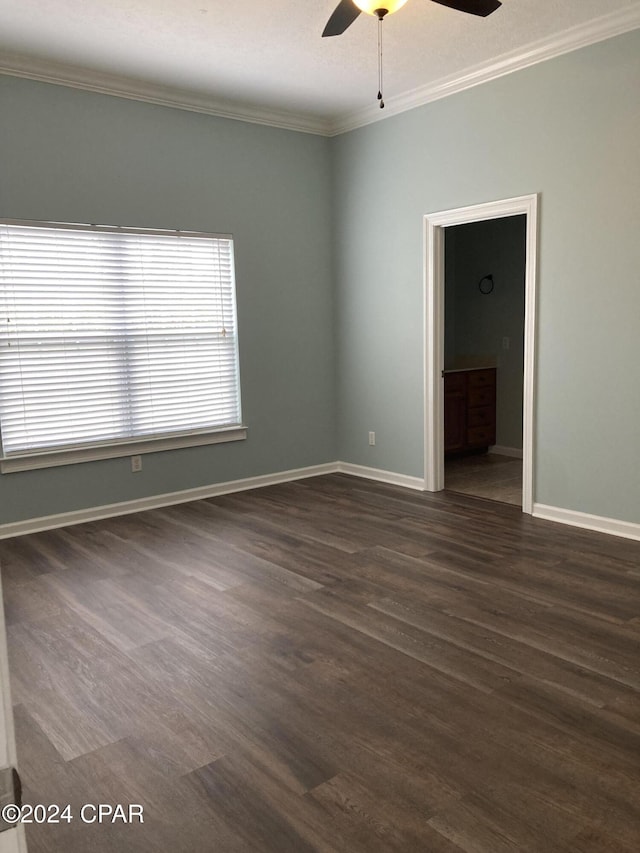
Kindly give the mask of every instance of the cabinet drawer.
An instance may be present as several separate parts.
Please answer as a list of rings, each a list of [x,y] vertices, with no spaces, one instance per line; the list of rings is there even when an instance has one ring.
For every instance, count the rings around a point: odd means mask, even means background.
[[[468,393],[468,404],[469,408],[488,406],[492,406],[495,399],[495,388],[492,386],[488,387],[483,387],[469,388]]]
[[[470,371],[468,374],[468,383],[470,388],[476,388],[490,386],[495,386],[495,369],[488,369],[484,370],[480,370]]]
[[[474,446],[483,447],[495,444],[495,432],[493,428],[489,426],[478,426],[480,427],[469,428],[467,431],[467,444],[470,446]]]
[[[469,428],[489,426],[489,427],[493,428],[495,424],[495,411],[493,406],[486,406],[484,407],[470,408],[468,411],[467,423]]]

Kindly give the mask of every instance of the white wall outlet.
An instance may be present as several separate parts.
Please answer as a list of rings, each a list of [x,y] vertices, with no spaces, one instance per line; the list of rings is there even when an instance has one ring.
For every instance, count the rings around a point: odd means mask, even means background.
[[[510,339],[507,335],[502,338],[502,346],[503,350],[509,350],[510,348]]]
[[[139,454],[131,457],[131,471],[135,473],[136,472],[140,472],[142,469],[142,458]]]
[[[369,445],[371,446],[375,446],[376,442],[376,435],[374,431],[370,431],[369,434]]]

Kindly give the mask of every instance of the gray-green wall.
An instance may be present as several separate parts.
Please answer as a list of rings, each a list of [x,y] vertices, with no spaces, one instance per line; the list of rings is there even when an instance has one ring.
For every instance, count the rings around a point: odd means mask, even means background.
[[[526,216],[508,217],[449,227],[445,231],[445,368],[490,365],[497,366],[497,394],[496,407],[497,425],[496,444],[505,448],[522,449],[526,235]],[[479,281],[487,274],[493,274],[494,287],[490,293],[481,293]],[[505,349],[502,342],[505,337],[509,339],[509,347]]]
[[[250,430],[245,442],[145,455],[143,472],[132,475],[128,458],[0,476],[0,523],[121,501],[336,460],[332,323],[332,272],[330,252],[330,141],[323,138],[0,76],[0,217],[114,224],[233,233],[235,242],[243,416]]]
[[[541,193],[535,436],[535,502],[640,523],[640,156],[640,31],[633,31],[344,135],[334,141],[334,199],[339,377],[338,388],[339,444],[341,459],[415,476],[423,475],[423,214],[537,192]],[[367,431],[376,430],[377,446],[368,448]]]
[[[236,244],[243,409],[250,432],[246,442],[145,456],[143,473],[131,475],[127,459],[0,476],[0,523],[341,459],[418,477],[423,476],[423,217],[426,213],[535,192],[541,193],[535,444],[535,501],[633,522],[640,522],[640,156],[640,30],[519,72],[330,140],[0,76],[0,217],[66,220],[233,232]],[[367,431],[376,430],[377,446],[368,447]]]

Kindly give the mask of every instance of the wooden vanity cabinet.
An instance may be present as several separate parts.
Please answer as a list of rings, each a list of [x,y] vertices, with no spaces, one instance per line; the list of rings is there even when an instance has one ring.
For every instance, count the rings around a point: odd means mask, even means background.
[[[451,453],[472,450],[485,449],[496,443],[496,368],[491,368],[445,371],[444,380],[444,429],[445,453]]]

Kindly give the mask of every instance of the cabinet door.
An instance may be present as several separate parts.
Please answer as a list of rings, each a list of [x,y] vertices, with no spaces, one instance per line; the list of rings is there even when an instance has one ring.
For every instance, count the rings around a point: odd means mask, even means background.
[[[444,448],[446,452],[462,449],[466,443],[466,396],[464,391],[453,391],[447,394],[445,385],[444,406]]]
[[[444,399],[444,445],[445,453],[451,450],[460,450],[464,447],[466,439],[465,418],[465,414],[466,406],[463,394],[447,394]]]

